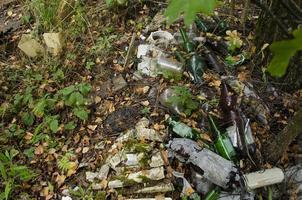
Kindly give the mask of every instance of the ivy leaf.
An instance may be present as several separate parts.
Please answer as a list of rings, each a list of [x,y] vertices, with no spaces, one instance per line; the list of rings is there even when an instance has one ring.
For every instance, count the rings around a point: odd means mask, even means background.
[[[49,124],[49,127],[52,132],[55,133],[57,132],[59,128],[59,124],[57,119],[52,119]]]
[[[76,127],[76,123],[75,125],[74,121],[70,121],[72,122],[68,122],[68,123],[64,125],[64,129],[67,130],[72,130]]]
[[[184,21],[186,25],[190,25],[194,21],[195,17],[198,12],[201,12],[208,15],[212,14],[214,10],[218,3],[218,0],[171,0],[169,5],[165,13],[165,14],[168,18],[168,22],[171,23],[176,20],[179,16],[179,15],[183,13],[184,15]]]
[[[65,102],[67,106],[75,106],[73,105],[79,106],[83,105],[85,102],[83,95],[79,92],[73,92],[66,101],[67,102]]]
[[[268,71],[272,76],[281,77],[285,74],[289,63],[291,58],[297,53],[295,52],[302,50],[302,29],[298,29],[293,32],[293,34],[294,38],[290,40],[286,40],[275,42],[270,46],[270,50],[271,50],[274,56],[270,63],[268,67]]]
[[[86,83],[81,83],[83,84],[79,84],[78,87],[80,92],[85,96],[88,94],[91,89],[91,86],[90,85]]]
[[[63,94],[63,96],[69,95],[70,94],[76,90],[74,89],[76,89],[74,85],[70,85],[72,86],[66,87],[64,88],[59,91],[59,93]]]
[[[23,114],[22,119],[23,123],[27,126],[31,126],[34,122],[35,117],[34,116],[32,113],[27,112]]]
[[[47,103],[46,99],[42,99],[38,101],[38,102],[33,109],[33,112],[35,116],[39,118],[42,117],[43,117],[45,111],[46,105],[47,107]]]
[[[82,120],[87,120],[88,118],[88,113],[85,109],[81,108],[75,108],[74,110],[73,108],[73,113],[79,118]]]

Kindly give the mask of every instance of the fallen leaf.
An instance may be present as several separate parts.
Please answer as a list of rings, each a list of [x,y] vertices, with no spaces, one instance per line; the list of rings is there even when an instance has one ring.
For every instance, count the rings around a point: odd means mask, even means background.
[[[42,145],[38,145],[35,149],[35,155],[39,155],[43,154],[44,150]]]

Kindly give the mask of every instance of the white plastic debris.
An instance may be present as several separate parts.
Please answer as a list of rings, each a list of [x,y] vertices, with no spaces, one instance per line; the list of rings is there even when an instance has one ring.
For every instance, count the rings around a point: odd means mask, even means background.
[[[175,41],[175,40],[172,34],[166,31],[162,31],[160,30],[158,31],[152,32],[148,38],[147,37],[147,41],[151,44],[163,44],[168,45],[170,43],[174,43]]]
[[[62,34],[60,33],[44,33],[43,36],[45,43],[48,48],[48,49],[52,54],[56,56],[57,55],[62,51],[63,47],[63,43]]]
[[[254,172],[247,174],[245,174],[243,175],[245,183],[246,183],[246,187],[248,190],[252,190],[263,187],[275,184],[280,183],[283,181],[285,176],[283,172],[280,168],[271,168],[273,169],[268,169],[260,171]]]
[[[174,191],[174,187],[172,183],[161,183],[159,184],[154,186],[146,187],[143,188],[136,191],[134,192],[137,193],[141,194],[148,193],[162,193]]]
[[[179,172],[173,171],[172,174],[177,178],[181,178],[183,181],[183,186],[181,194],[181,196],[190,196],[194,191],[194,190],[190,184],[184,176],[184,174]]]
[[[20,41],[18,45],[18,48],[22,50],[27,56],[31,57],[35,57],[42,53],[43,53],[44,50],[41,44],[36,41],[30,34],[23,34]]]
[[[202,149],[196,142],[188,139],[182,138],[175,138],[169,142],[168,146],[173,152],[176,157],[182,162],[191,163],[197,167],[204,172],[203,176],[215,184],[223,188],[227,188],[232,187],[231,183],[240,181],[238,170],[232,162],[205,148]]]

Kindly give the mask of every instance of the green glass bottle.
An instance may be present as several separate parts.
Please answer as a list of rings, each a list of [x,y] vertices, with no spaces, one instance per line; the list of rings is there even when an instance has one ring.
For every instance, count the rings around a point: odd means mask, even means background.
[[[206,24],[198,17],[195,19],[195,23],[198,29],[203,32],[208,32],[208,28]]]
[[[184,46],[187,52],[192,54],[190,58],[187,61],[188,70],[190,74],[192,80],[196,83],[201,83],[202,81],[201,77],[202,77],[206,64],[204,60],[201,56],[199,56],[194,52],[195,48],[195,45],[189,39],[184,29],[180,28],[180,32],[184,43]]]
[[[182,28],[179,29],[184,43],[184,46],[187,52],[189,53],[194,52],[195,46],[189,39],[184,29]]]
[[[208,192],[204,199],[205,200],[216,200],[218,199],[221,192],[221,189],[219,187],[215,187],[212,191]]]
[[[176,134],[181,137],[190,139],[195,140],[200,139],[200,133],[196,130],[192,128],[181,122],[173,120],[174,119],[169,118],[168,121],[168,122],[171,127],[173,132]]]
[[[209,114],[208,118],[210,126],[211,133],[213,134],[214,138],[214,145],[219,155],[220,155],[226,159],[236,162],[237,161],[236,157],[236,153],[231,141],[229,137],[225,134],[221,134],[221,133],[217,127],[212,117]]]

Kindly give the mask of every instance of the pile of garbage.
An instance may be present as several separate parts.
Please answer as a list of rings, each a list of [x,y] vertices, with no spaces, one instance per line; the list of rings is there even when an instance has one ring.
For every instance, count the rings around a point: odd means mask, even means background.
[[[280,183],[285,180],[286,174],[279,168],[262,169],[257,158],[257,149],[249,117],[253,117],[256,121],[265,127],[268,123],[269,109],[256,92],[250,82],[241,81],[230,73],[231,67],[238,66],[245,62],[246,58],[243,54],[234,55],[234,48],[238,48],[242,45],[235,47],[233,43],[213,34],[206,34],[209,28],[200,20],[196,20],[196,27],[203,32],[202,36],[197,36],[191,27],[188,33],[182,28],[173,35],[169,32],[160,30],[152,33],[147,39],[142,37],[143,43],[138,46],[137,57],[140,61],[134,75],[134,79],[141,79],[145,76],[152,77],[162,76],[166,78],[176,80],[191,79],[191,83],[198,87],[201,91],[198,98],[207,99],[207,95],[202,89],[205,84],[204,78],[207,68],[218,77],[219,100],[216,107],[204,101],[198,103],[190,94],[190,90],[181,90],[178,85],[166,87],[159,95],[159,102],[170,111],[170,115],[166,115],[166,129],[158,131],[149,127],[150,123],[147,118],[141,118],[134,128],[121,133],[108,152],[109,156],[103,166],[96,172],[86,172],[86,179],[93,184],[92,188],[98,190],[107,190],[109,195],[116,193],[123,199],[180,199],[206,200],[225,199],[256,199],[257,189]],[[198,107],[203,119],[203,126],[199,128],[193,128],[179,119],[189,117]],[[247,107],[252,110],[252,115],[248,116],[242,111]],[[225,28],[221,24],[219,28]]]

